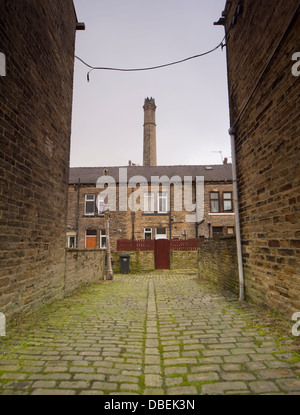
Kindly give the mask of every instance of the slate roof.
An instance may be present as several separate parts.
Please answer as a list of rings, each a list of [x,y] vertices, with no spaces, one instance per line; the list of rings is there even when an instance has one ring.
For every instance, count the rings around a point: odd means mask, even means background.
[[[139,166],[89,167],[71,167],[69,174],[69,184],[73,184],[78,183],[79,179],[81,184],[96,184],[98,178],[104,175],[104,171],[107,170],[109,176],[113,177],[118,184],[119,182],[119,168],[127,168],[127,176],[128,180],[134,176],[144,176],[150,184],[152,176],[166,176],[170,178],[176,176],[180,176],[183,182],[184,176],[192,176],[194,182],[196,176],[203,176],[206,183],[207,182],[232,182],[232,164],[224,164],[222,165],[190,165],[168,166]]]

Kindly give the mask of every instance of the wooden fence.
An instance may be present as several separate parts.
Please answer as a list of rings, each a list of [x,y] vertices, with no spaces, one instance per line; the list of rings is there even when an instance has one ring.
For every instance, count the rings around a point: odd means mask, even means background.
[[[148,239],[140,240],[134,240],[119,239],[117,242],[117,251],[155,251],[155,240]],[[176,239],[170,240],[170,251],[197,251],[199,243],[203,242],[203,237],[198,239],[192,239],[182,240]]]
[[[117,251],[154,251],[154,240],[149,239],[139,240],[130,240],[121,239],[117,240]]]

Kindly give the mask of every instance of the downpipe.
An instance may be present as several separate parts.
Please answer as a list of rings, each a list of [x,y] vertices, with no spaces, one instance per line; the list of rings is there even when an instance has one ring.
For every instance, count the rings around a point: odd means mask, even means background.
[[[239,282],[239,301],[245,301],[244,276],[243,270],[242,251],[241,238],[240,221],[239,208],[238,189],[237,182],[236,159],[235,147],[236,133],[236,128],[230,128],[229,133],[231,140],[232,164],[233,181],[234,195],[234,206],[235,216],[236,232],[237,252],[238,260]]]

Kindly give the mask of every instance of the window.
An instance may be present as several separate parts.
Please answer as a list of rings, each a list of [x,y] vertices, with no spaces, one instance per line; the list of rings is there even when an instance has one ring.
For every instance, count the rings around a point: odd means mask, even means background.
[[[76,236],[68,236],[68,248],[76,248]]]
[[[87,195],[85,195],[85,215],[92,216],[96,215],[95,214],[95,195],[89,194]]]
[[[213,238],[217,238],[223,236],[223,227],[213,227]]]
[[[144,239],[152,239],[152,228],[144,228]]]
[[[210,209],[211,213],[219,213],[220,209],[219,202],[219,193],[217,192],[211,192],[210,195]]]
[[[154,212],[154,193],[145,193],[144,196],[144,212]]]
[[[97,199],[97,204],[98,214],[100,214],[100,215],[104,213],[105,207],[104,197],[99,195]]]
[[[97,248],[97,230],[86,230],[86,245],[85,243],[86,248],[94,249]]]
[[[156,228],[156,239],[167,239],[167,228]]]
[[[163,192],[158,194],[158,213],[167,213],[168,209],[167,204],[167,193],[165,192]]]
[[[100,230],[100,248],[101,248],[105,249],[106,247],[106,231],[104,230]]]
[[[227,235],[234,235],[235,233],[234,227],[227,227]]]
[[[233,210],[232,196],[232,192],[225,192],[227,193],[223,193],[223,208],[224,212],[232,212]]]
[[[97,236],[97,231],[95,230],[86,230],[86,236]]]

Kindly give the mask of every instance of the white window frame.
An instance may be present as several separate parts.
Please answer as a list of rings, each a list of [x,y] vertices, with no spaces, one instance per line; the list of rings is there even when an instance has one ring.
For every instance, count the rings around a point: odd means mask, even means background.
[[[144,194],[144,212],[147,213],[154,213],[155,211],[155,204],[154,193],[152,192],[147,192],[145,193]],[[150,209],[149,206],[149,199],[150,201]]]
[[[69,235],[68,238],[68,248],[74,249],[75,247],[76,249],[77,244],[76,239],[76,235]],[[70,241],[71,238],[74,238],[74,246],[71,246]]]
[[[86,194],[85,197],[85,216],[95,216],[95,195],[93,194]],[[87,202],[93,202],[94,204],[94,209],[93,213],[87,213]],[[93,196],[93,199],[89,199],[88,201],[88,197],[90,197]]]
[[[99,215],[104,215],[104,213],[106,209],[105,201],[105,197],[103,196],[98,195],[97,200],[97,210]],[[102,204],[103,208],[103,209],[100,208]]]
[[[160,213],[168,213],[168,193],[166,192],[159,192],[157,195],[157,212]],[[162,201],[165,200],[165,210],[161,210],[160,207],[160,202]]]
[[[101,231],[100,229],[100,247],[101,249],[105,249],[107,248],[106,243],[106,231],[102,229]],[[103,242],[102,241],[105,237],[105,246],[103,246]]]
[[[156,239],[168,239],[167,230],[167,228],[165,228],[159,227],[161,228],[156,228],[155,232],[156,234]],[[158,229],[164,229],[165,231],[165,233],[163,234],[160,233],[160,234],[157,233]]]
[[[150,240],[151,239],[153,239],[153,229],[149,227],[145,227],[147,228],[144,228],[144,239],[146,239],[146,234],[150,234],[151,236]]]

